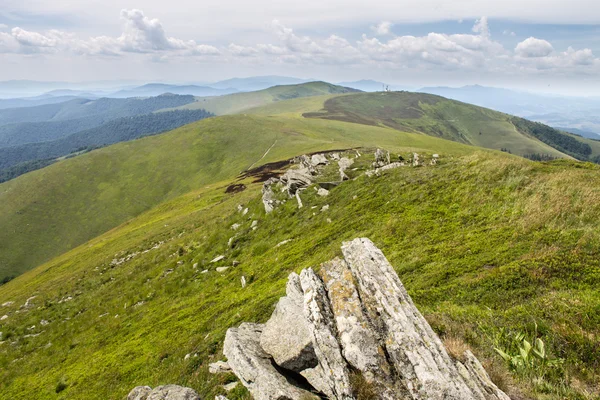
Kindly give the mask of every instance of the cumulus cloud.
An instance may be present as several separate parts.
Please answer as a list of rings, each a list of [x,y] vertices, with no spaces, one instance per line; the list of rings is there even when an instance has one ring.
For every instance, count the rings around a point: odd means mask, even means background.
[[[486,37],[490,37],[490,33],[487,16],[486,18],[485,16],[477,20],[475,24],[472,29],[472,31],[480,35]]]
[[[531,37],[521,42],[516,46],[515,51],[516,54],[521,57],[528,58],[545,57],[549,55],[554,51],[553,47],[548,41]]]
[[[393,25],[391,22],[387,21],[382,21],[384,22],[380,22],[378,25],[370,27],[372,28],[370,29],[377,35],[383,36],[392,34],[391,29]]]
[[[560,70],[569,71],[594,71],[600,63],[591,50],[569,48],[562,52],[555,51],[552,45],[545,40],[531,37],[519,43],[513,51],[493,39],[487,17],[482,17],[476,21],[471,30],[460,34],[450,34],[434,32],[421,36],[395,36],[391,31],[392,23],[384,21],[371,28],[371,32],[351,41],[337,34],[317,37],[300,34],[279,20],[273,20],[271,26],[272,40],[262,43],[232,43],[218,47],[172,36],[158,19],[148,17],[140,10],[121,10],[122,32],[117,36],[100,36],[81,38],[72,33],[56,30],[35,32],[16,27],[9,31],[0,30],[0,53],[33,54],[65,54],[69,53],[91,57],[145,57],[154,63],[168,63],[177,58],[192,57],[214,60],[221,63],[237,62],[255,65],[261,64],[332,65],[380,67],[397,69],[471,71],[475,72],[518,71]],[[503,35],[514,35],[513,31],[504,31]]]

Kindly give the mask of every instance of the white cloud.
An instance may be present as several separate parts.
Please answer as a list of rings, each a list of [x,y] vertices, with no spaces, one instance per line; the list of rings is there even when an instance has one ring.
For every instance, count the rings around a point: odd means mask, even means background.
[[[521,42],[516,46],[515,51],[516,54],[521,57],[528,58],[545,57],[551,54],[554,50],[552,45],[548,41],[531,37]]]
[[[463,75],[474,74],[514,73],[548,71],[598,73],[599,60],[590,49],[577,49],[569,48],[563,52],[556,51],[548,41],[532,37],[523,41],[512,51],[493,39],[488,18],[482,17],[476,21],[470,32],[455,34],[432,32],[423,36],[394,36],[391,31],[392,23],[383,22],[372,28],[374,36],[363,34],[357,41],[351,41],[339,35],[331,34],[318,37],[300,34],[278,20],[272,20],[270,32],[265,32],[265,40],[257,44],[248,39],[244,42],[231,42],[227,45],[218,47],[169,35],[160,20],[147,17],[141,10],[121,10],[122,32],[114,36],[96,36],[81,38],[73,33],[56,30],[36,32],[17,27],[8,32],[0,31],[0,53],[54,55],[57,59],[66,57],[70,54],[82,55],[89,59],[113,60],[117,57],[125,59],[148,60],[156,64],[169,64],[177,60],[188,62],[192,60],[211,60],[217,65],[295,65],[299,68],[329,65],[337,68],[341,65],[351,68],[378,68],[396,71],[454,71]],[[513,34],[509,31],[504,31],[505,36]]]
[[[502,35],[515,37],[516,35],[516,33],[512,31],[508,30],[504,30]]]
[[[488,24],[488,18],[484,16],[477,20],[475,24],[472,29],[473,32],[477,33],[482,36],[486,37],[490,37],[490,32]]]
[[[377,35],[383,36],[392,34],[391,29],[393,25],[391,22],[387,21],[382,21],[384,22],[380,22],[378,25],[370,27],[372,28],[370,29]]]
[[[0,31],[7,30],[9,28],[8,25],[0,23]]]

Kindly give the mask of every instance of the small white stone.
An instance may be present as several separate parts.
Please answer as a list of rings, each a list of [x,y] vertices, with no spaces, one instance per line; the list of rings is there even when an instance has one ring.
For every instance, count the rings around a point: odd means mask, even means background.
[[[204,270],[200,272],[203,274],[205,274],[209,272],[209,270]]]
[[[199,264],[198,263],[194,263],[193,266],[194,269],[197,269]]]
[[[0,317],[0,321],[2,321],[8,319],[8,315],[2,315],[4,316]]]
[[[191,356],[192,355],[188,353],[188,354],[185,355],[184,360],[188,360]]]
[[[217,270],[216,271],[220,273],[227,271],[230,268],[228,267],[219,267],[215,269]]]
[[[241,284],[242,288],[245,288],[246,286],[246,280],[244,276],[242,276],[241,279]]]
[[[240,228],[241,225],[238,223],[234,223],[231,227],[232,230],[236,230]]]
[[[249,209],[247,208],[245,208],[242,213],[242,215],[246,215],[249,211]]]
[[[327,196],[329,195],[329,191],[327,189],[321,188],[319,190],[318,188],[317,194],[320,196]]]
[[[321,212],[323,212],[329,210],[329,205],[327,205],[329,204],[325,205],[321,208]]]
[[[226,391],[228,392],[236,388],[239,382],[232,382],[223,386]]]
[[[212,260],[211,259],[211,263],[215,263],[220,261],[224,259],[225,257],[224,255],[220,255],[216,257]]]

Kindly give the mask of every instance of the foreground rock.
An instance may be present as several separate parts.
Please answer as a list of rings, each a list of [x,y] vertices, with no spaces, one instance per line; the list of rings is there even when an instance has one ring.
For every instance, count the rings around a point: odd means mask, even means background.
[[[290,276],[286,295],[279,302],[271,318],[265,326],[245,323],[238,328],[229,329],[225,338],[224,352],[233,371],[256,399],[300,400],[314,394],[332,399],[355,399],[352,374],[360,374],[365,382],[374,389],[379,399],[450,400],[510,400],[508,396],[495,386],[479,362],[469,350],[464,355],[465,364],[450,357],[439,338],[416,308],[397,275],[381,251],[369,240],[363,238],[344,243],[342,247],[343,259],[335,259],[322,265],[320,277],[311,268]],[[303,376],[309,384],[303,383],[299,375]],[[388,156],[380,153],[380,158]]]
[[[127,400],[200,400],[199,395],[192,389],[176,385],[166,385],[162,386],[159,386],[152,390],[149,386],[139,386],[133,389],[128,395]]]
[[[236,375],[247,388],[256,400],[282,400],[286,399],[299,400],[311,396],[310,392],[299,387],[299,383],[295,385],[291,383],[274,367],[270,356],[260,347],[260,337],[265,325],[258,324],[244,323],[238,328],[231,328],[227,331],[224,343],[223,352],[228,359],[228,363]]]

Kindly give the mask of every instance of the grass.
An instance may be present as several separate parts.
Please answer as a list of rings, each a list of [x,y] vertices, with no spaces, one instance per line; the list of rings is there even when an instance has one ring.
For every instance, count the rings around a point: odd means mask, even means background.
[[[0,227],[0,280],[6,276],[15,276],[75,247],[167,200],[225,179],[231,179],[250,166],[290,158],[301,153],[330,149],[380,145],[401,148],[427,149],[433,147],[445,147],[451,154],[463,154],[470,150],[464,146],[419,135],[401,133],[394,130],[335,121],[311,120],[289,116],[238,115],[207,119],[164,134],[115,145],[62,161],[0,185]]]
[[[0,312],[9,315],[0,328],[5,342],[0,347],[0,392],[3,398],[76,399],[123,399],[133,386],[173,383],[191,386],[207,398],[224,392],[220,386],[232,377],[208,375],[208,363],[221,359],[220,349],[226,329],[243,321],[266,321],[278,297],[284,294],[287,274],[337,257],[341,241],[367,235],[382,249],[396,269],[414,301],[441,337],[471,348],[487,364],[493,364],[495,378],[510,374],[495,349],[503,338],[520,332],[543,339],[549,354],[564,359],[565,374],[551,381],[533,382],[513,373],[505,383],[512,393],[544,399],[593,398],[599,394],[600,330],[600,269],[597,262],[600,248],[600,167],[564,160],[538,164],[508,155],[483,151],[458,153],[446,153],[442,147],[423,150],[427,158],[434,151],[442,155],[438,166],[396,168],[372,179],[361,175],[331,190],[329,197],[318,197],[311,188],[303,193],[304,209],[289,201],[269,215],[265,215],[260,200],[260,184],[245,179],[246,191],[227,195],[224,190],[231,181],[218,182],[171,200],[0,287],[0,303],[15,301]],[[27,298],[36,295],[31,310],[17,312]],[[373,153],[362,150],[365,155],[356,166],[364,169]],[[215,267],[231,265],[234,259],[241,264],[220,274]],[[247,392],[240,388],[229,399],[249,398]],[[410,150],[397,141],[395,151],[406,155]],[[236,210],[239,203],[251,210],[244,216]],[[215,264],[209,261],[222,253],[226,259]],[[243,289],[239,281],[243,275],[249,284]],[[243,225],[237,232],[230,228],[235,222]],[[249,229],[253,220],[258,221],[258,230]],[[136,255],[117,265],[112,261]],[[325,203],[331,205],[327,212],[319,211]],[[294,239],[283,246],[275,247],[285,239]],[[232,248],[226,244],[235,235]],[[185,354],[199,355],[185,360]]]
[[[362,93],[345,96],[336,96],[325,101],[323,110],[305,113],[305,117],[331,119],[378,126],[382,125],[403,131],[424,133],[429,135],[472,145],[499,150],[505,148],[515,154],[522,155],[535,153],[544,154],[560,158],[568,156],[545,144],[518,131],[510,121],[508,115],[484,108],[428,94],[405,92],[391,92],[387,93]]]

